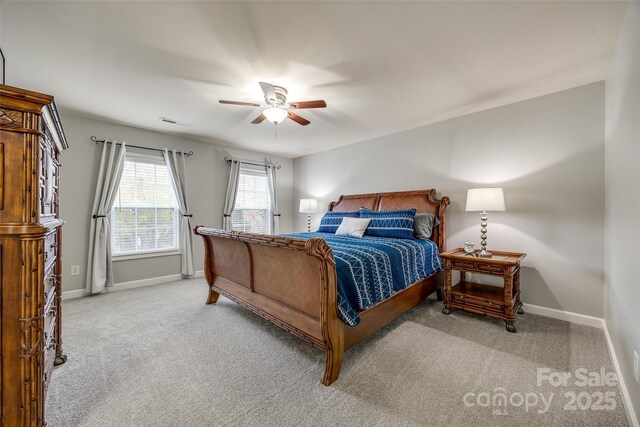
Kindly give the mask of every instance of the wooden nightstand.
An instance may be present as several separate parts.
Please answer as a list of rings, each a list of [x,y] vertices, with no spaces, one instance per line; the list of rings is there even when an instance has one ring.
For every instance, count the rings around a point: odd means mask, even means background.
[[[493,258],[481,258],[471,255],[467,255],[461,247],[439,254],[445,262],[445,299],[443,313],[449,315],[452,309],[461,309],[469,312],[486,315],[504,320],[506,324],[507,331],[516,333],[514,323],[517,314],[523,314],[522,305],[520,298],[520,263],[526,257],[525,253],[502,252],[492,251]],[[493,286],[466,281],[466,273],[474,273],[502,277],[504,281],[504,287]],[[460,274],[460,282],[452,286],[452,270],[458,270]]]

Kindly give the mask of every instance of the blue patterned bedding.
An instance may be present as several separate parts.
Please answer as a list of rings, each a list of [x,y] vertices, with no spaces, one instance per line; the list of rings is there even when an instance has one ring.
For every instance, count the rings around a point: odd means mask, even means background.
[[[336,262],[338,293],[338,307],[340,315],[347,325],[355,326],[361,321],[357,313],[370,307],[417,281],[443,269],[437,245],[433,241],[388,238],[365,236],[361,238],[356,237],[315,232],[290,234],[284,236],[306,239],[318,237],[324,239],[332,250]]]

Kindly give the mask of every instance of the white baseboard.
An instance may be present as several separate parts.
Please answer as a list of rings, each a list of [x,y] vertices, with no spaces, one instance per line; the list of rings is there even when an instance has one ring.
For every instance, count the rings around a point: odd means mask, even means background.
[[[172,275],[162,276],[119,283],[116,284],[112,287],[106,287],[104,290],[105,293],[114,292],[123,290],[136,288],[143,287],[176,281],[182,279],[181,274],[174,274]]]
[[[79,298],[87,295],[87,293],[85,289],[78,289],[80,290],[76,290],[66,291],[62,292],[62,299],[65,300]]]
[[[565,321],[572,323],[594,327],[599,329],[603,329],[603,319],[596,317],[556,309],[530,304],[524,303],[523,308],[525,312]]]
[[[113,284],[115,286],[105,288],[104,292],[107,293],[136,288],[143,287],[176,281],[182,279],[181,274],[175,274],[171,275],[163,276]],[[88,295],[88,292],[84,289],[68,291],[62,292],[62,299],[65,300],[83,297]],[[204,276],[204,270],[197,270],[193,277],[198,278]]]
[[[631,398],[629,394],[625,383],[611,338],[607,327],[606,321],[602,318],[602,326],[606,339],[607,345],[610,355],[618,380],[622,394],[622,397],[624,402],[625,410],[630,426],[635,427],[640,427],[640,423],[637,417],[633,406],[632,405]]]

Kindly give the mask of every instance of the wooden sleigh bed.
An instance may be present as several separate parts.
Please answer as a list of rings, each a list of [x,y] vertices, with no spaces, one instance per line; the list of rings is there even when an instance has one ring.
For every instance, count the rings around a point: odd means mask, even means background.
[[[205,274],[209,287],[208,304],[214,304],[221,294],[304,340],[324,350],[327,355],[322,383],[328,386],[338,378],[344,352],[413,307],[435,291],[440,300],[443,296],[443,285],[440,273],[418,281],[387,299],[359,313],[361,321],[356,327],[349,327],[338,317],[336,264],[331,250],[325,241],[319,238],[304,239],[229,231],[196,226],[195,233],[203,237],[205,248]],[[440,226],[435,228],[431,238],[442,252],[446,250],[446,209],[449,202],[448,196],[436,200],[436,190],[431,190],[345,195],[329,205],[329,211],[344,212],[357,210],[361,207],[377,210],[390,210],[416,208],[418,213],[433,213],[440,221]]]

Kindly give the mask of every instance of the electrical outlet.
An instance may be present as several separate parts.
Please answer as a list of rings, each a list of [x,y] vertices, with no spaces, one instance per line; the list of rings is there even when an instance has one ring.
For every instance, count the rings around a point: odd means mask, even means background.
[[[80,266],[78,265],[74,265],[72,266],[71,267],[71,275],[74,276],[80,275]]]
[[[638,365],[639,361],[639,356],[637,351],[634,351],[633,356],[634,354],[633,363],[633,371],[636,382],[639,382],[639,374],[638,369],[639,369]]]

